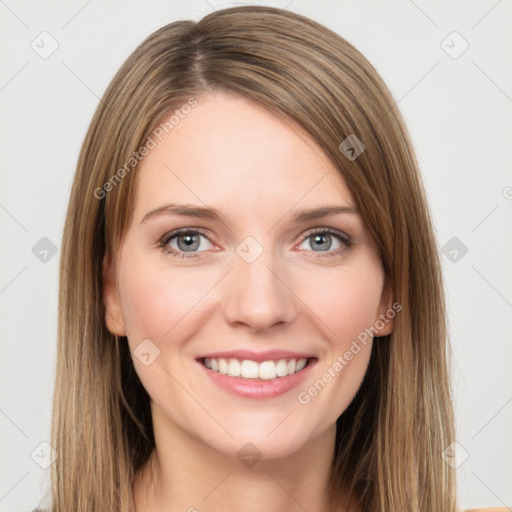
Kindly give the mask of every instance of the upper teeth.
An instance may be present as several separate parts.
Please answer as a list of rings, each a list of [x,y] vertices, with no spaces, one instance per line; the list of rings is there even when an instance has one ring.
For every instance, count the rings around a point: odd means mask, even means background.
[[[277,377],[282,377],[293,374],[300,371],[306,366],[307,358],[293,359],[287,360],[283,359],[276,361],[270,360],[259,363],[252,360],[240,360],[233,358],[228,359],[222,358],[204,358],[204,365],[211,370],[234,377],[240,377],[252,379],[260,378],[261,379],[273,379]]]

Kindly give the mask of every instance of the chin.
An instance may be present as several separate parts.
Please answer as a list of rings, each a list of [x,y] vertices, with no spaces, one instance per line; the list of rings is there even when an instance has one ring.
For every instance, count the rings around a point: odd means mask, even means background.
[[[292,456],[304,449],[316,437],[313,432],[307,432],[300,428],[296,421],[291,421],[288,425],[286,420],[279,426],[282,416],[278,421],[253,424],[247,428],[230,431],[234,438],[221,435],[214,439],[208,437],[205,441],[211,448],[232,458],[236,458],[242,461],[246,458],[255,457],[261,461],[281,459]],[[273,424],[271,428],[267,428],[269,424]]]

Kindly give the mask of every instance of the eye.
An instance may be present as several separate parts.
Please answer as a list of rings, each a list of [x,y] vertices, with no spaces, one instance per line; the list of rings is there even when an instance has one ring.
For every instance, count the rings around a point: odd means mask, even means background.
[[[323,252],[327,254],[319,254],[320,257],[327,256],[333,256],[338,255],[348,248],[352,246],[352,241],[350,237],[342,232],[331,228],[322,228],[312,232],[309,232],[301,243],[302,246],[306,241],[313,252],[319,253]]]
[[[211,248],[212,244],[202,232],[186,228],[164,235],[160,241],[161,247],[167,252],[178,258],[191,258],[196,257],[196,252],[203,252]],[[208,242],[203,244],[202,239],[206,240]]]
[[[198,253],[211,249],[213,245],[204,233],[196,229],[184,228],[164,235],[159,242],[160,247],[167,253],[178,258],[193,258],[201,256]],[[326,257],[339,255],[352,246],[352,240],[349,236],[342,232],[331,228],[322,228],[307,233],[301,244],[308,242],[309,250],[318,254],[314,257]],[[204,239],[207,243],[202,243]]]

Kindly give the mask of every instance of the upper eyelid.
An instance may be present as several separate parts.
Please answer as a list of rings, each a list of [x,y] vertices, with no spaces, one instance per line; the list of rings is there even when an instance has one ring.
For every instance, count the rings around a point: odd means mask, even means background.
[[[206,231],[198,228],[179,228],[181,229],[174,230],[164,234],[160,239],[161,242],[165,242],[167,243],[172,239],[180,235],[190,233],[195,234],[199,234],[203,236],[213,243],[209,238]]]

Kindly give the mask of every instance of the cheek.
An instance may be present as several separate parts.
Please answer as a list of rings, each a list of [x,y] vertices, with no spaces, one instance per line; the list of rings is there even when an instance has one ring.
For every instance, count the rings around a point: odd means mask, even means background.
[[[135,345],[146,338],[161,342],[165,339],[187,336],[187,325],[199,325],[205,305],[205,295],[214,288],[223,274],[209,270],[179,268],[171,269],[164,261],[158,264],[128,251],[120,267],[120,287],[121,303],[130,344]],[[301,299],[297,305],[299,318],[295,319],[300,325],[304,322],[313,323],[321,330],[331,346],[341,350],[367,328],[374,324],[382,290],[382,282],[378,262],[368,256],[360,258],[357,265],[336,269],[319,269],[312,278],[310,269],[305,275],[301,269],[286,278]]]
[[[161,340],[167,336],[171,336],[176,325],[181,327],[182,319],[187,321],[194,315],[194,307],[214,283],[212,276],[206,276],[206,279],[200,280],[191,277],[190,273],[178,268],[173,271],[164,264],[156,265],[154,261],[150,263],[142,258],[125,259],[125,272],[121,274],[122,287],[120,291],[122,299],[122,308],[128,333],[137,338],[146,338]]]
[[[322,331],[325,339],[324,350],[311,379],[299,391],[297,398],[300,405],[305,407],[304,411],[317,411],[313,416],[322,417],[322,426],[332,424],[347,407],[353,399],[362,382],[367,369],[371,354],[372,344],[371,328],[376,320],[381,296],[383,282],[379,264],[372,259],[363,260],[360,266],[341,269],[333,276],[332,271],[328,274],[315,276],[315,286],[302,287],[302,297],[318,318],[316,324]]]
[[[128,335],[128,342],[135,370],[149,394],[157,403],[163,396],[162,391],[170,385],[168,370],[173,374],[181,368],[174,357],[179,354],[180,346],[193,336],[199,321],[198,317],[201,313],[201,299],[214,284],[216,277],[210,274],[202,277],[180,268],[171,269],[165,262],[155,263],[154,259],[137,256],[134,251],[130,256],[125,257],[120,268],[120,292],[122,308]],[[137,354],[150,353],[150,364],[146,366],[144,361]],[[185,381],[182,375],[179,380]],[[148,338],[153,344],[147,343]]]
[[[305,298],[304,302],[308,305],[318,318],[326,337],[337,349],[341,350],[367,328],[373,326],[378,312],[383,283],[379,268],[371,259],[353,268],[341,268],[334,274],[331,268],[329,273],[316,275],[313,287],[309,278],[307,286],[302,285],[302,291],[300,296]]]

